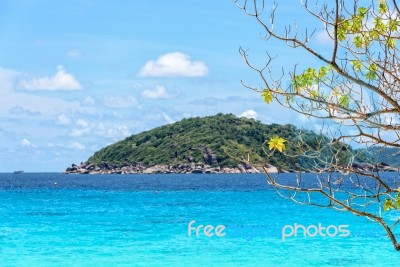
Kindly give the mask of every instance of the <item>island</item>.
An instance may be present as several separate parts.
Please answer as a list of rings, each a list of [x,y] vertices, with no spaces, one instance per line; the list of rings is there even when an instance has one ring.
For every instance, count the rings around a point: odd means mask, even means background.
[[[219,114],[212,116],[188,118],[144,132],[130,136],[125,139],[105,147],[94,153],[87,161],[80,164],[73,164],[65,170],[66,174],[120,174],[189,173],[260,173],[266,171],[272,173],[281,172],[312,171],[322,171],[314,166],[307,157],[288,157],[281,153],[273,153],[266,161],[266,154],[268,150],[266,143],[271,137],[279,136],[287,140],[285,153],[295,155],[299,147],[293,145],[300,136],[309,147],[316,147],[321,142],[329,143],[331,139],[311,131],[301,130],[292,125],[264,124],[259,121],[230,114]],[[358,162],[353,164],[354,168],[372,171],[377,168],[388,171],[396,169],[384,163],[373,165],[369,163],[365,153],[358,153],[359,157]],[[337,143],[334,145],[346,147],[342,151],[344,160],[356,152],[351,147],[342,143]]]

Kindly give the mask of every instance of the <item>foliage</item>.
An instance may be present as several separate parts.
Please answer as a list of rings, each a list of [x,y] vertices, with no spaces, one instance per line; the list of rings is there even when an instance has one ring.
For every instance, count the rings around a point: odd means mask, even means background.
[[[400,208],[398,191],[394,187],[396,183],[389,183],[376,172],[361,170],[352,166],[356,160],[380,160],[378,153],[369,158],[368,154],[377,150],[386,151],[400,148],[400,77],[399,65],[400,7],[396,0],[388,1],[346,1],[342,0],[326,1],[307,0],[300,1],[301,7],[313,22],[307,21],[307,26],[289,23],[281,27],[277,21],[280,17],[277,12],[278,2],[272,5],[271,12],[267,12],[269,1],[259,0],[234,0],[238,7],[255,20],[262,27],[264,40],[280,42],[306,56],[298,59],[302,61],[289,67],[285,61],[281,72],[277,73],[274,61],[278,56],[267,53],[266,64],[259,67],[252,63],[247,50],[241,48],[240,52],[246,64],[260,76],[261,85],[253,86],[243,83],[248,88],[259,93],[266,104],[275,102],[308,117],[322,120],[332,141],[329,146],[317,142],[312,149],[300,139],[296,146],[298,155],[308,156],[311,161],[329,171],[342,173],[338,176],[320,177],[318,186],[303,185],[298,177],[296,184],[286,184],[277,178],[269,176],[268,182],[278,189],[286,192],[292,200],[305,204],[328,207],[349,212],[366,217],[378,223],[385,229],[395,249],[400,251],[400,246],[392,230],[394,226],[389,226],[380,212],[381,207],[386,211]],[[316,40],[316,33],[325,35],[331,44],[321,49]],[[329,205],[323,205],[311,197],[311,193],[319,193],[329,201]],[[368,147],[366,150],[353,150],[340,142],[355,143]],[[309,196],[307,201],[299,201],[300,191]],[[283,151],[285,156],[293,158],[297,155]],[[323,29],[318,28],[312,29],[309,25],[324,25]],[[311,66],[312,59],[317,59],[320,64]],[[374,182],[373,187],[363,179]],[[353,186],[340,186],[347,182]],[[288,140],[285,145],[289,146],[292,140]],[[376,209],[369,209],[373,204]],[[275,154],[270,152],[269,157]]]

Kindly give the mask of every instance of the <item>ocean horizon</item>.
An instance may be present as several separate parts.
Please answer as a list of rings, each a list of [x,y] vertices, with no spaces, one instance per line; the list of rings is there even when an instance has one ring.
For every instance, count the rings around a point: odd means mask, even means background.
[[[59,173],[0,173],[0,266],[244,266],[385,266],[398,260],[400,255],[393,247],[383,228],[365,218],[355,216],[349,213],[296,204],[279,196],[275,190],[267,184],[265,174],[177,174],[99,175],[66,175]],[[399,214],[394,210],[387,215],[395,221]]]

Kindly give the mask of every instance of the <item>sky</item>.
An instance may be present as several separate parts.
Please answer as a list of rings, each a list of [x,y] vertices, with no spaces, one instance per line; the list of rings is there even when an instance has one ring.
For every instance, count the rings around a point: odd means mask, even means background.
[[[266,51],[279,55],[276,66],[300,63],[317,64],[298,52],[287,50],[281,43],[265,42],[261,37],[262,29],[253,19],[247,16],[231,0],[192,0],[146,1],[128,0],[114,1],[74,0],[0,0],[0,172],[8,172],[16,170],[35,171],[63,171],[73,163],[85,161],[96,151],[128,136],[189,117],[214,115],[221,112],[257,119],[265,123],[294,124],[299,127],[318,127],[318,123],[282,108],[275,104],[266,105],[257,94],[241,85],[241,81],[257,86],[263,85],[256,74],[245,64],[239,52],[239,46],[247,50],[254,61],[260,64],[266,61]],[[299,9],[299,1],[282,1],[278,7],[280,19],[286,23],[294,22],[298,16],[306,26],[310,25]],[[316,46],[324,51],[328,45],[317,31]]]

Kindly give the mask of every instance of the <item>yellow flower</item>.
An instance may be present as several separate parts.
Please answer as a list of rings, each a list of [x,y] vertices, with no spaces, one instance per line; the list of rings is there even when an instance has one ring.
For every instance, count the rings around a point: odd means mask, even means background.
[[[273,96],[271,91],[267,89],[266,89],[262,91],[261,94],[261,95],[266,103],[269,104],[273,101]]]
[[[286,149],[285,144],[286,140],[278,136],[274,136],[276,137],[272,137],[268,143],[270,151],[271,150],[276,149],[281,152]]]

